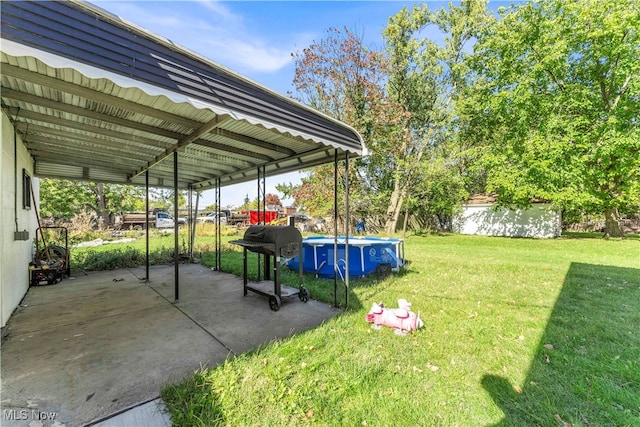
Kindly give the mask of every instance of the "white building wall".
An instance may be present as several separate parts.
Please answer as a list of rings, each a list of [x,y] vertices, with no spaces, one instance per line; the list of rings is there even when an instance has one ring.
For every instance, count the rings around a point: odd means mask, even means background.
[[[463,212],[454,220],[453,229],[462,234],[517,237],[544,238],[551,238],[561,236],[561,213],[556,210],[551,210],[548,204],[534,204],[531,208],[523,210],[519,209],[514,210],[502,208],[496,210],[494,205],[463,205]]]
[[[19,135],[17,137],[17,168],[14,161],[15,157],[14,129],[7,115],[2,110],[2,149],[0,153],[1,170],[0,175],[1,224],[0,283],[0,309],[1,327],[5,326],[9,318],[28,290],[29,284],[28,265],[32,258],[32,247],[37,224],[33,202],[31,209],[23,209],[23,192],[22,181],[23,167],[32,178],[36,200],[39,200],[37,179],[33,175],[33,161]],[[15,240],[14,231],[28,231],[28,240]]]

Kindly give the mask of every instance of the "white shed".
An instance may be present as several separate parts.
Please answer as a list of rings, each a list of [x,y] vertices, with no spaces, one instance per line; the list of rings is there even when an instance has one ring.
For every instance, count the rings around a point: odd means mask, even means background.
[[[470,198],[462,207],[462,213],[455,218],[453,224],[453,230],[462,234],[516,237],[541,238],[551,238],[560,236],[562,228],[560,211],[552,208],[549,203],[533,203],[529,209],[510,209],[497,207],[496,198],[490,195],[481,195]]]

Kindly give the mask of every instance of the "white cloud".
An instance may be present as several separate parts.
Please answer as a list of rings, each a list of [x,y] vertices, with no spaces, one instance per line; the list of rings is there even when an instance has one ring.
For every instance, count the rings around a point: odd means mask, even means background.
[[[206,42],[216,50],[220,58],[219,62],[228,63],[232,62],[241,66],[242,68],[260,72],[275,72],[285,67],[291,60],[291,54],[293,47],[288,46],[284,48],[265,45],[262,42],[254,40],[245,40],[234,38],[215,38]]]
[[[188,2],[175,1],[157,2],[126,2],[114,1],[97,2],[96,4],[128,21],[166,38],[177,44],[187,48],[227,67],[243,73],[250,72],[260,72],[273,73],[281,70],[291,62],[291,53],[299,46],[305,46],[311,39],[308,34],[298,34],[288,38],[287,42],[277,42],[267,34],[258,34],[247,26],[242,15],[233,12],[226,4],[213,0],[200,0]]]
[[[212,11],[217,15],[229,22],[232,21],[242,21],[242,17],[238,15],[234,14],[224,5],[220,2],[216,0],[196,0],[200,3],[206,8]]]

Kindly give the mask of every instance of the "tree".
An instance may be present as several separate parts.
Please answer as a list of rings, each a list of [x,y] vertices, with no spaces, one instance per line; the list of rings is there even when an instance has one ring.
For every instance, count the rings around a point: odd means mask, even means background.
[[[267,205],[271,205],[282,206],[282,202],[280,200],[279,196],[271,193],[267,193],[265,196],[265,201],[263,202]]]
[[[468,0],[455,7],[451,2],[447,7],[434,12],[425,5],[411,9],[405,8],[389,19],[384,35],[390,62],[388,86],[389,97],[400,107],[401,126],[396,127],[396,143],[389,157],[395,168],[393,184],[385,228],[388,234],[395,231],[400,210],[407,196],[418,201],[416,182],[441,176],[421,173],[430,169],[420,163],[436,161],[440,165],[451,169],[447,174],[452,177],[460,173],[460,160],[455,158],[458,151],[451,143],[457,139],[457,120],[456,101],[466,86],[468,78],[468,67],[465,60],[468,54],[468,45],[490,20],[484,1]],[[445,197],[445,205],[449,205],[450,197]],[[434,206],[438,205],[438,201],[433,199]],[[428,188],[432,183],[426,182]]]
[[[334,214],[335,188],[335,174],[333,166],[316,167],[313,172],[301,178],[301,185],[280,185],[276,188],[287,197],[293,197],[298,208],[315,217],[329,218],[333,218]],[[338,173],[338,189],[344,188],[345,170],[343,163],[339,163],[337,171]],[[344,197],[344,191],[338,191],[338,206],[343,206],[345,202]],[[356,172],[356,168],[350,168],[350,183],[355,181]],[[356,211],[359,203],[357,200],[350,206],[350,211]],[[339,220],[342,221],[345,217],[339,214]]]
[[[174,205],[174,190],[166,188],[150,188],[150,196],[152,207],[165,210],[172,210]],[[186,192],[178,191],[178,207],[182,207],[186,206],[187,202]]]
[[[406,202],[406,211],[411,211],[413,216],[419,219],[420,223],[432,228],[443,230],[451,230],[454,216],[462,210],[461,201],[467,199],[469,194],[465,187],[464,178],[457,172],[456,168],[449,165],[444,158],[434,158],[429,161],[421,162],[419,172],[421,179],[416,184]]]
[[[54,179],[40,179],[40,189],[41,215],[62,219],[69,219],[81,212],[87,211],[95,213],[100,225],[111,225],[114,217],[118,211],[144,210],[144,189],[134,186],[73,181]]]
[[[534,197],[550,200],[558,207],[604,213],[606,220],[606,236],[623,236],[618,221],[618,211],[630,205],[640,206],[640,52],[640,3],[634,0],[605,1],[593,0],[543,0],[515,6],[501,11],[502,18],[479,38],[472,64],[478,78],[466,108],[471,118],[465,134],[477,142],[479,157],[487,177],[487,190],[497,192],[502,204],[524,206]]]
[[[293,82],[298,99],[314,108],[350,125],[359,131],[366,143],[373,142],[379,128],[385,125],[377,120],[384,109],[382,102],[384,96],[383,83],[386,77],[384,57],[381,53],[363,44],[362,36],[348,29],[329,28],[325,39],[313,43],[303,50],[292,54],[296,68]]]
[[[215,203],[208,205],[200,212],[217,212],[218,210],[218,205]]]
[[[350,180],[350,194],[353,200],[367,200],[371,211],[385,210],[388,204],[390,189],[388,161],[379,147],[389,145],[387,136],[390,123],[397,120],[394,108],[385,97],[386,63],[383,53],[364,45],[362,37],[347,28],[343,30],[332,28],[327,30],[326,37],[293,55],[297,71],[293,82],[298,100],[352,126],[361,134],[366,145],[373,155],[353,162],[350,169],[358,171]],[[313,169],[300,186],[288,189],[295,198],[297,204],[315,216],[331,216],[334,203],[334,174],[332,166],[322,166]],[[344,169],[341,161],[338,169]],[[339,194],[341,201],[345,195]]]
[[[238,207],[238,210],[244,210],[257,209],[258,207],[258,199],[256,198],[251,201],[247,194],[244,199],[243,204]]]

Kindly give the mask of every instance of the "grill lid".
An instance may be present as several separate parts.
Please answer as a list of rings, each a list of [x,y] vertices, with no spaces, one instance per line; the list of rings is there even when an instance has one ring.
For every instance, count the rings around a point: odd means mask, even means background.
[[[292,226],[278,226],[256,225],[250,227],[246,230],[242,240],[236,240],[229,242],[242,246],[251,251],[272,255],[284,256],[286,257],[294,255],[299,251],[302,246],[302,237],[298,229]]]
[[[245,232],[243,239],[243,241],[265,243],[272,243],[278,245],[285,243],[302,243],[302,237],[298,229],[292,226],[278,226],[256,225],[248,228]]]

